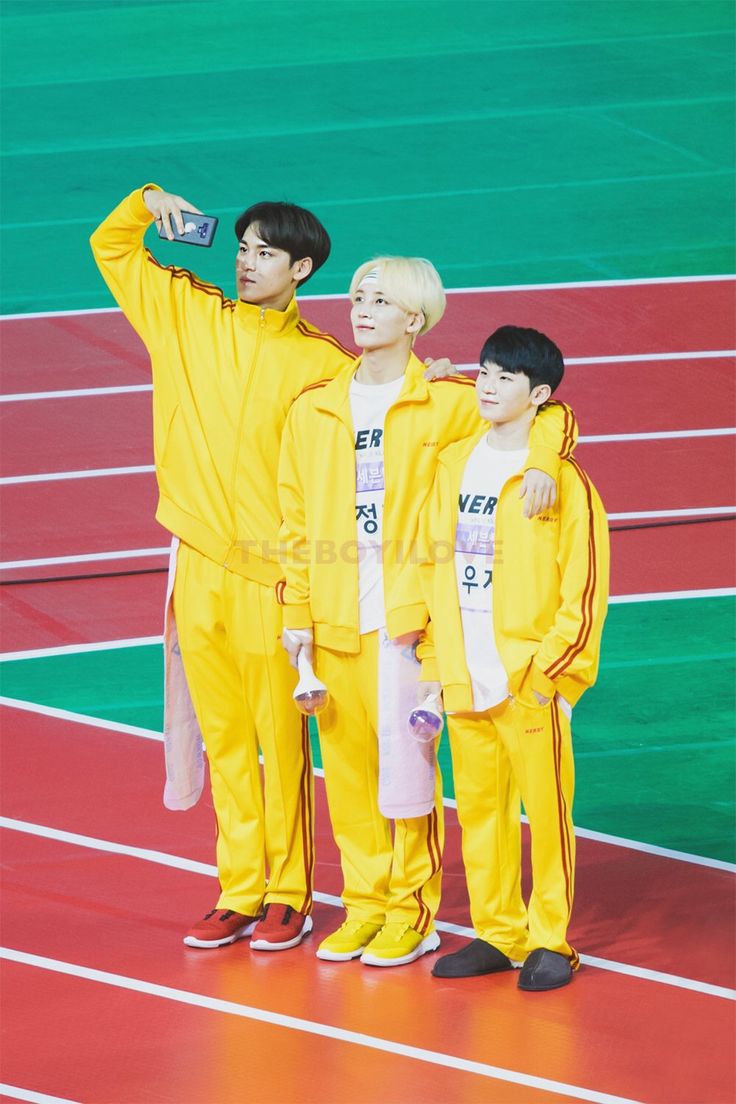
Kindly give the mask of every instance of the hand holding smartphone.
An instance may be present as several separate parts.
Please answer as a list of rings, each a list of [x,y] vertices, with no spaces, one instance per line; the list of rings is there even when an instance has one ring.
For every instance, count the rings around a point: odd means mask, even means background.
[[[208,247],[212,244],[218,223],[218,218],[189,211],[182,211],[182,216],[184,223],[184,232],[180,234],[172,217],[170,221],[174,240],[186,244]],[[171,240],[164,227],[163,220],[158,220],[158,233],[162,239]]]

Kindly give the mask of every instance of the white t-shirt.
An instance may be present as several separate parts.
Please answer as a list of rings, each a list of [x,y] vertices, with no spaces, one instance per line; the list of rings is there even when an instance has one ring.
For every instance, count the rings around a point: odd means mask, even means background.
[[[456,577],[465,646],[466,660],[472,684],[474,711],[481,712],[500,703],[509,695],[508,681],[497,648],[493,630],[492,611],[493,594],[492,577],[497,503],[504,485],[510,477],[522,471],[528,454],[528,449],[502,451],[491,447],[484,436],[468,459],[461,484],[455,545]]]
[[[382,520],[384,497],[384,475],[383,434],[385,415],[400,394],[404,381],[404,376],[387,384],[362,384],[353,379],[349,393],[352,419],[355,432],[356,478],[356,512],[359,570],[360,633],[364,634],[385,626],[385,611],[382,560]]]

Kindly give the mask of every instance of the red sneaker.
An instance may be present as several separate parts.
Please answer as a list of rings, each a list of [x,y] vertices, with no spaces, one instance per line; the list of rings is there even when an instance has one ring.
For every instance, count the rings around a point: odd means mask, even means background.
[[[295,910],[290,906],[278,903],[272,903],[265,906],[263,918],[256,924],[250,944],[251,949],[270,951],[277,951],[291,948],[299,944],[304,936],[312,929],[312,918]]]
[[[246,916],[230,910],[213,909],[192,927],[182,941],[189,946],[201,948],[214,948],[232,943],[251,934],[255,927],[260,917]]]

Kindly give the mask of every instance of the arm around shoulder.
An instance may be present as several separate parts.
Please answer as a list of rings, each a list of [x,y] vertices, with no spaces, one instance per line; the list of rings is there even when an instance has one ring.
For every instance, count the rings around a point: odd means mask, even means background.
[[[559,476],[561,462],[571,456],[578,439],[578,425],[573,411],[567,404],[553,399],[543,405],[536,416],[530,432],[529,449],[525,470],[536,469],[544,472],[557,482]]]

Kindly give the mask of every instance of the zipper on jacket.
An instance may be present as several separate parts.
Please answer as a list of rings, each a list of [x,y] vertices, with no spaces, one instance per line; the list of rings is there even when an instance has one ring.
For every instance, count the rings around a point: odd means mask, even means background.
[[[241,403],[236,433],[236,438],[230,484],[230,500],[232,504],[233,518],[233,527],[231,535],[229,552],[224,566],[229,568],[237,535],[236,488],[239,459],[242,443],[243,426],[248,399],[257,367],[265,322],[265,308],[261,307],[255,346],[247,381]]]

